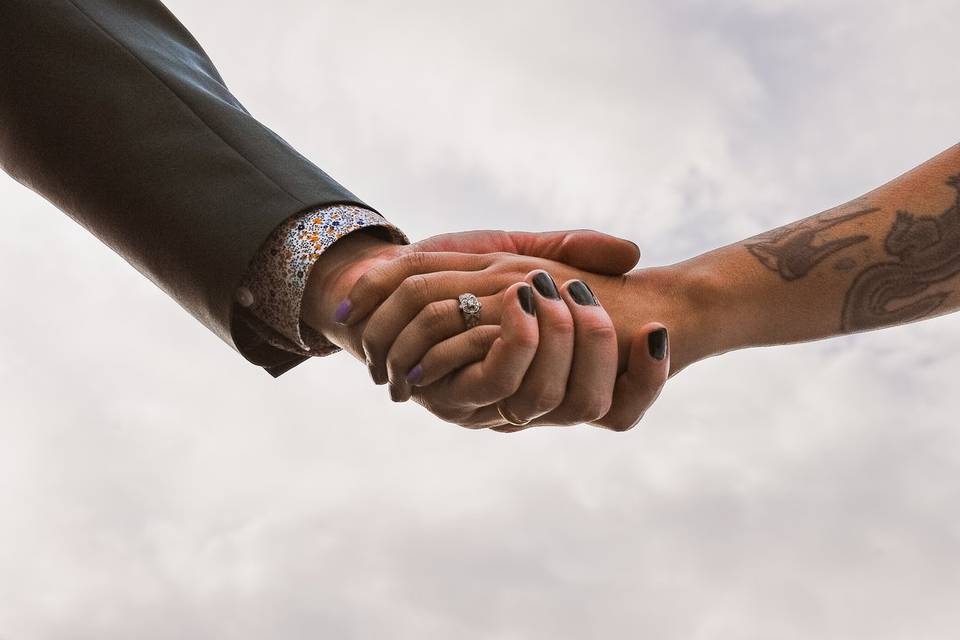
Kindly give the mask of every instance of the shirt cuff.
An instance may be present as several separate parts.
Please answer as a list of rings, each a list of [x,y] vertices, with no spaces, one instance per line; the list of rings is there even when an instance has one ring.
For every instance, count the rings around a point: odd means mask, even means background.
[[[316,331],[301,321],[301,306],[306,283],[313,265],[323,252],[344,236],[360,229],[379,227],[386,230],[391,241],[400,244],[410,243],[405,235],[376,212],[353,205],[331,205],[293,216],[274,230],[255,256],[236,295],[236,301],[256,319],[257,331],[272,346],[303,355],[324,356],[341,350]]]

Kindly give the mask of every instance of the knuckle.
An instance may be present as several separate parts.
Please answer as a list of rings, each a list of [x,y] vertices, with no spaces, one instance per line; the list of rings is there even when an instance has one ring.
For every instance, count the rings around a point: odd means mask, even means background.
[[[426,303],[430,287],[430,281],[425,275],[417,274],[406,278],[400,286],[399,290],[404,297],[422,305]]]
[[[577,406],[578,423],[585,423],[597,421],[603,418],[610,411],[611,400],[597,397],[592,397],[582,400]]]
[[[517,255],[505,252],[496,252],[486,255],[490,260],[489,264],[485,269],[488,273],[500,275],[510,273],[515,277],[522,278],[526,270],[522,268]]]
[[[553,318],[544,323],[544,332],[553,335],[563,337],[573,336],[575,331],[574,323],[571,317],[567,316],[568,317]]]
[[[602,343],[616,340],[616,331],[612,323],[592,323],[583,328],[583,337],[591,342]]]
[[[420,251],[416,251],[403,256],[401,268],[408,273],[418,273],[424,271],[427,267],[428,258],[426,253]]]
[[[542,416],[561,406],[564,399],[564,389],[554,385],[543,387],[536,386],[527,388],[521,385],[521,391],[509,398],[509,405],[512,412],[518,417],[523,419]]]
[[[545,389],[536,395],[533,405],[535,412],[542,415],[556,408],[562,404],[564,397],[564,388],[553,387]]]
[[[428,324],[429,327],[434,327],[449,320],[451,308],[447,302],[439,301],[430,303],[424,307],[423,311],[424,315],[424,319]]]

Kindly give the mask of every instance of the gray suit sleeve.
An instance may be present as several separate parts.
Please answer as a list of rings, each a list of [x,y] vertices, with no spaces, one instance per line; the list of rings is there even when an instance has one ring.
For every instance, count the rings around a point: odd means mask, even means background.
[[[297,212],[334,203],[367,206],[249,114],[229,90],[200,45],[162,3],[155,0],[1,0],[0,5],[0,163],[7,173],[60,208],[128,261],[222,339],[276,376],[304,359],[266,344],[244,324],[232,296],[256,251],[275,227]]]

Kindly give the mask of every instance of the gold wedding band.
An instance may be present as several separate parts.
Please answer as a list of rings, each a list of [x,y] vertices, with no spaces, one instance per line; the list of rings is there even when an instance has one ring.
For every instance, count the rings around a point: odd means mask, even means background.
[[[511,412],[503,406],[503,402],[498,402],[496,407],[501,417],[508,423],[514,426],[528,426],[532,421],[532,419],[522,420],[518,418]]]

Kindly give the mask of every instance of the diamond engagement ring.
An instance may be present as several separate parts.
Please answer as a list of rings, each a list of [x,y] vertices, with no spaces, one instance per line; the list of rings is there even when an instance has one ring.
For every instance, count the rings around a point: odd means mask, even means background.
[[[480,324],[480,314],[482,305],[478,298],[473,294],[469,293],[465,293],[459,296],[459,308],[467,329],[470,329]]]

